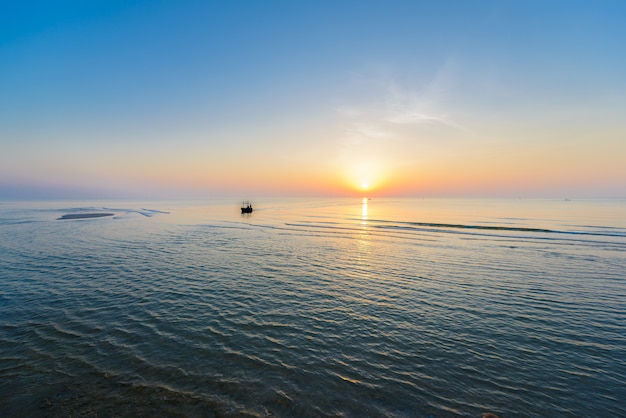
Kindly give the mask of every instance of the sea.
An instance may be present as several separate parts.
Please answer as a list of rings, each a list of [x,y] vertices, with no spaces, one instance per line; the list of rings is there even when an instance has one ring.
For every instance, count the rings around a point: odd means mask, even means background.
[[[626,417],[626,200],[321,198],[317,199],[255,199],[253,214],[241,214],[238,200],[221,199],[189,201],[0,201],[0,417],[480,417],[488,411],[502,417]]]

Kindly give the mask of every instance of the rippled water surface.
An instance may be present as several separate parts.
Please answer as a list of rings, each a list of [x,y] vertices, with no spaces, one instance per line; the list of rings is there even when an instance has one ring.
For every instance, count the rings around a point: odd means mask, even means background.
[[[239,215],[238,202],[0,202],[0,416],[213,416],[478,417],[487,410],[502,416],[626,416],[626,201],[427,200],[259,200],[252,215]],[[91,218],[60,217],[83,214]]]

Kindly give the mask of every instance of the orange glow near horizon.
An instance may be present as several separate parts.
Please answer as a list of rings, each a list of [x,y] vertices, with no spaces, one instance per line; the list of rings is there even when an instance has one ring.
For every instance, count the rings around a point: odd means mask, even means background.
[[[80,180],[86,180],[95,188],[119,190],[130,195],[138,190],[146,194],[177,196],[208,196],[233,195],[246,197],[265,196],[348,196],[352,197],[433,196],[499,196],[569,194],[576,188],[570,184],[590,188],[596,183],[596,188],[617,189],[625,169],[618,159],[623,153],[615,152],[603,160],[607,168],[601,174],[592,163],[572,151],[569,156],[570,162],[552,159],[549,150],[539,155],[523,150],[493,159],[487,152],[464,152],[443,160],[439,155],[417,161],[403,160],[381,152],[374,157],[363,155],[348,155],[336,160],[307,160],[272,158],[267,161],[255,159],[248,155],[239,157],[235,168],[232,162],[233,156],[224,157],[220,154],[197,153],[192,156],[157,149],[149,151],[147,160],[132,158],[132,154],[110,155],[103,153],[89,161],[81,161],[58,168],[54,165],[58,159],[41,160],[39,166],[57,174],[47,176],[52,184],[66,184],[80,186]],[[576,163],[577,172],[570,171],[571,160]],[[615,180],[605,178],[610,173]],[[115,163],[116,170],[109,169]],[[79,181],[75,175],[81,173]],[[526,169],[532,165],[533,170]]]

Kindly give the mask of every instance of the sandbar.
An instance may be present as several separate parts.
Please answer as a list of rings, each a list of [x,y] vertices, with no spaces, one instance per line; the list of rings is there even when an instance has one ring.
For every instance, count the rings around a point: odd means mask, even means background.
[[[96,218],[101,217],[114,216],[114,213],[83,213],[79,214],[67,214],[60,217],[59,220],[73,219],[77,219]]]

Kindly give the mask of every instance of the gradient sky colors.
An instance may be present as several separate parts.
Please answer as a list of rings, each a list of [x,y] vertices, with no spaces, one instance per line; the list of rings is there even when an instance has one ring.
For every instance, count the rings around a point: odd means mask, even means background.
[[[626,197],[626,2],[620,1],[175,1],[7,1],[0,6],[0,197],[223,197],[373,195],[386,196]]]

